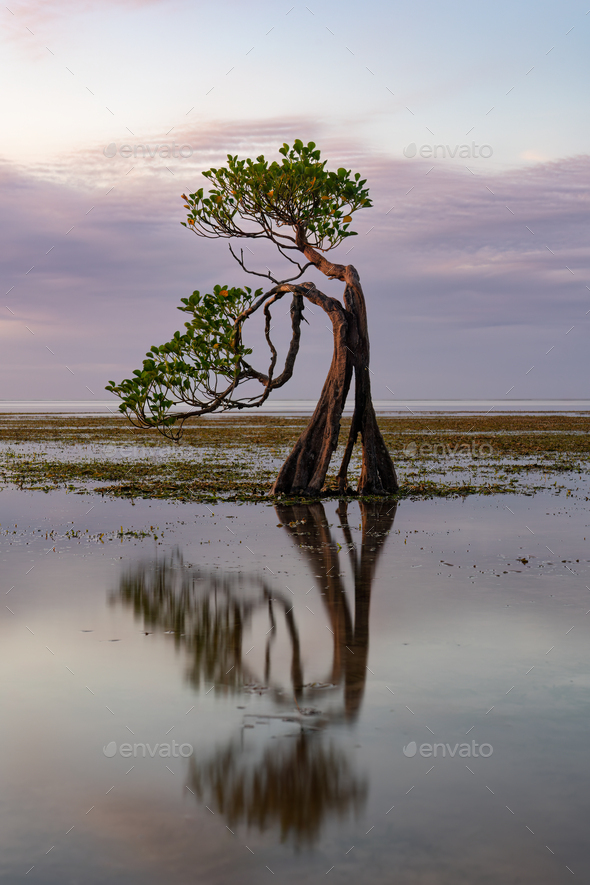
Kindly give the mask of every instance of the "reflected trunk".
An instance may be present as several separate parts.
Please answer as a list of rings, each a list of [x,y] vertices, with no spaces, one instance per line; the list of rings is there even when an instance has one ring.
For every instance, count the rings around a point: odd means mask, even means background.
[[[248,691],[266,696],[265,705],[254,721],[276,722],[271,741],[253,728],[252,714],[245,714],[240,738],[233,738],[207,758],[190,757],[188,788],[204,803],[223,815],[231,828],[241,823],[263,831],[277,825],[283,840],[291,839],[297,847],[314,843],[328,819],[360,811],[367,795],[366,779],[355,771],[354,758],[337,744],[337,731],[327,736],[326,729],[355,721],[362,703],[368,669],[370,600],[377,562],[395,518],[395,503],[360,503],[361,522],[358,528],[350,522],[348,505],[342,501],[337,510],[345,545],[335,542],[322,503],[275,506],[280,521],[316,576],[321,575],[321,595],[328,621],[326,640],[332,644],[332,664],[326,679],[305,685],[302,645],[293,596],[281,593],[261,575],[198,569],[185,565],[180,550],[165,559],[137,564],[122,575],[114,600],[130,606],[146,631],[159,630],[171,634],[177,647],[185,652],[188,662],[187,677],[196,690],[220,693]],[[273,676],[273,655],[277,646],[277,627],[282,620],[290,646],[290,690]],[[254,646],[254,615],[268,619],[258,641],[264,641],[262,673],[257,673],[248,655]],[[340,556],[344,545],[353,580],[348,597]],[[314,701],[330,708],[336,687],[342,687],[342,704],[323,713],[310,704]],[[276,713],[267,713],[269,699]],[[355,544],[354,533],[360,530],[360,537]]]
[[[331,533],[322,503],[307,505],[302,504],[275,506],[278,516],[309,562],[314,574],[325,573],[325,594],[322,598],[326,607],[333,638],[333,663],[329,681],[338,684],[344,681],[344,706],[346,718],[353,719],[357,716],[361,704],[366,680],[369,645],[369,618],[371,591],[377,561],[385,540],[393,524],[397,505],[385,502],[359,503],[361,514],[361,537],[359,547],[354,543],[348,517],[348,503],[341,502],[337,511],[348,548],[348,555],[353,575],[354,617],[346,594],[346,585],[340,570],[340,550]]]

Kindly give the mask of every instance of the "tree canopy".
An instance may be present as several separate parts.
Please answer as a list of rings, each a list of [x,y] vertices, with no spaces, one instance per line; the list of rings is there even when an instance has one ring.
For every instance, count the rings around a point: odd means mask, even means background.
[[[237,156],[228,155],[227,166],[202,173],[213,185],[206,197],[202,188],[192,194],[183,196],[188,214],[187,222],[181,222],[200,236],[215,238],[263,238],[272,240],[281,250],[299,250],[302,240],[322,252],[335,248],[346,238],[357,233],[349,229],[353,213],[362,207],[372,206],[365,180],[342,167],[335,172],[326,170],[327,160],[321,161],[321,155],[314,142],[304,145],[298,138],[291,147],[285,143],[279,150],[283,161],[269,163],[262,155],[254,159],[239,160]],[[288,234],[283,228],[291,228]]]
[[[189,315],[184,332],[177,331],[169,342],[149,348],[141,369],[133,370],[133,376],[118,383],[111,381],[105,388],[121,398],[120,410],[140,426],[157,428],[166,435],[179,438],[185,419],[214,411],[260,406],[272,391],[290,379],[299,342],[305,288],[292,285],[313,262],[301,266],[288,252],[302,252],[302,244],[323,252],[336,248],[345,238],[357,235],[350,227],[354,211],[372,206],[365,180],[342,167],[330,172],[314,142],[305,145],[298,138],[291,147],[285,143],[279,150],[283,160],[269,163],[262,155],[253,160],[227,154],[227,165],[202,172],[212,185],[206,196],[203,188],[182,197],[188,218],[180,224],[202,238],[270,239],[285,258],[299,269],[295,276],[281,281],[271,275],[246,269],[242,253],[238,257],[229,244],[232,255],[246,272],[267,278],[274,286],[268,290],[215,285],[211,294],[195,290],[189,298],[182,298],[178,309]],[[277,353],[270,337],[270,304],[290,293],[293,337],[283,373],[275,377]],[[262,307],[265,317],[265,333],[270,352],[270,365],[265,372],[255,369],[248,360],[253,351],[243,344],[243,323]],[[238,386],[254,378],[265,386],[256,396],[237,396]]]

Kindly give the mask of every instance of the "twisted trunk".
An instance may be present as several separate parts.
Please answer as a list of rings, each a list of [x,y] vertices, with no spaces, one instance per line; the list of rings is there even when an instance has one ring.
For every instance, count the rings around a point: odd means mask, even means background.
[[[349,347],[351,331],[354,327],[353,317],[337,299],[329,298],[320,293],[310,284],[304,284],[307,290],[307,298],[325,310],[333,325],[334,350],[331,365],[313,416],[280,471],[273,487],[273,494],[318,495],[322,489],[332,455],[338,444],[341,417],[348,393],[352,374],[351,352]]]
[[[354,446],[360,433],[362,445],[362,468],[357,490],[360,495],[391,494],[398,490],[395,469],[379,428],[372,402],[369,365],[370,351],[365,300],[357,271],[352,265],[344,266],[330,262],[302,241],[299,246],[305,257],[328,277],[345,282],[344,304],[319,292],[310,282],[305,284],[307,298],[325,310],[332,322],[334,343],[332,362],[316,408],[308,425],[301,435],[280,471],[273,487],[273,494],[318,495],[322,490],[331,458],[338,444],[341,418],[353,374],[355,378],[355,401],[350,430],[338,476],[338,489],[341,494],[350,494],[347,475]]]
[[[341,501],[336,511],[347,544],[353,580],[354,596],[354,609],[349,608],[351,599],[343,575],[339,546],[335,543],[322,503],[277,505],[276,510],[279,519],[307,559],[313,575],[322,578],[323,600],[333,641],[332,669],[326,680],[332,683],[344,686],[345,715],[348,720],[354,720],[359,712],[365,689],[369,651],[369,621],[371,594],[377,563],[385,541],[393,525],[397,504],[389,502],[360,503],[362,530],[360,545],[354,542],[348,519],[348,502]]]

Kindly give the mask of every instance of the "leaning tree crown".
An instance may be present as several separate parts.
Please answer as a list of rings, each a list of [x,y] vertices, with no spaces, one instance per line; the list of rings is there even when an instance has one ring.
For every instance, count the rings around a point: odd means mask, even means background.
[[[284,280],[246,268],[242,248],[238,256],[229,243],[231,254],[245,272],[267,279],[272,285],[268,290],[216,285],[209,295],[195,291],[179,308],[191,317],[169,342],[150,348],[140,370],[118,384],[111,381],[106,388],[121,398],[120,410],[140,427],[154,427],[170,438],[179,439],[186,419],[217,411],[257,407],[291,378],[299,348],[305,301],[323,308],[333,325],[333,353],[331,365],[313,416],[282,467],[273,486],[273,494],[316,495],[322,491],[332,455],[337,447],[342,413],[354,373],[355,383],[354,413],[338,477],[338,492],[349,493],[347,474],[352,452],[359,433],[362,441],[362,467],[357,492],[363,495],[394,493],[398,487],[394,466],[380,431],[371,399],[369,364],[370,355],[366,306],[359,276],[354,266],[333,263],[324,255],[357,233],[349,229],[355,211],[372,206],[365,180],[343,168],[329,172],[313,141],[306,146],[298,138],[291,147],[285,143],[279,150],[283,161],[268,163],[263,156],[242,160],[228,154],[227,166],[202,173],[213,184],[206,196],[203,189],[182,197],[189,216],[182,224],[201,238],[269,239],[292,266],[294,275]],[[277,372],[278,353],[271,339],[271,306],[286,295],[290,295],[291,339],[281,371]],[[256,369],[250,361],[253,351],[243,344],[244,323],[258,311],[262,311],[270,356],[267,371]],[[313,282],[297,282],[312,265],[329,278],[344,282],[343,300],[324,295]],[[246,396],[241,388],[246,382],[257,382],[262,386],[257,394]]]

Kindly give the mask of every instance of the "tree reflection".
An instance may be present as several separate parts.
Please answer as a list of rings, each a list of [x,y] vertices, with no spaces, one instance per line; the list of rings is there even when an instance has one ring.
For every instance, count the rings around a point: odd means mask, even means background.
[[[369,646],[369,615],[371,592],[377,560],[394,521],[397,505],[383,502],[361,503],[360,546],[354,543],[348,516],[348,504],[342,501],[337,510],[347,547],[353,577],[354,619],[351,612],[340,567],[340,545],[333,540],[323,504],[276,506],[279,518],[309,561],[314,575],[324,572],[326,594],[323,598],[333,634],[333,663],[329,681],[335,684],[344,683],[344,710],[346,718],[353,719],[358,714],[365,687]]]
[[[205,683],[212,683],[219,689],[239,690],[243,685],[253,681],[255,675],[243,658],[243,637],[252,620],[253,614],[263,608],[268,609],[272,625],[276,604],[286,610],[291,606],[290,602],[271,588],[263,577],[198,569],[185,564],[180,549],[176,548],[165,558],[137,563],[121,575],[117,592],[112,599],[130,606],[147,631],[159,630],[173,635],[175,644],[186,652],[189,661],[188,678],[197,690]],[[298,640],[292,612],[287,612],[286,617],[294,645],[294,678],[297,678]],[[269,658],[270,640],[267,640],[267,654]]]
[[[262,832],[274,826],[279,826],[282,842],[291,838],[297,847],[311,844],[319,837],[323,823],[329,816],[343,818],[352,811],[359,811],[364,804],[367,792],[367,781],[355,772],[347,754],[333,742],[327,742],[322,734],[312,733],[302,729],[297,736],[282,736],[265,748],[260,758],[253,763],[252,756],[260,746],[247,747],[242,740],[233,740],[207,761],[197,761],[191,756],[189,779],[190,787],[204,803],[215,805],[217,811],[224,815],[230,827],[243,823]]]
[[[268,691],[281,717],[295,723],[296,732],[275,734],[271,742],[260,741],[258,730],[242,731],[240,739],[232,738],[208,759],[190,757],[189,787],[205,804],[215,806],[225,817],[230,827],[242,823],[264,830],[277,825],[283,840],[292,839],[297,846],[314,843],[325,820],[358,811],[366,799],[367,784],[355,771],[347,753],[326,735],[327,725],[353,721],[358,715],[365,688],[369,648],[369,618],[371,591],[377,561],[395,517],[395,504],[360,504],[361,520],[359,528],[350,524],[347,505],[342,501],[337,510],[345,545],[335,542],[322,503],[276,505],[277,516],[315,575],[322,575],[325,606],[332,636],[326,631],[326,640],[332,643],[332,665],[326,681],[343,689],[343,706],[320,719],[301,703],[317,696],[314,685],[305,685],[300,638],[292,601],[259,575],[198,569],[186,565],[179,550],[160,560],[137,564],[122,575],[115,599],[130,606],[148,630],[172,632],[176,646],[188,655],[188,678],[196,690],[211,682],[218,692],[241,691],[248,685]],[[273,675],[273,651],[278,617],[283,618],[290,645],[290,692]],[[244,643],[255,616],[263,610],[268,618],[263,673],[256,672]],[[352,592],[348,598],[340,555],[347,557],[352,575]],[[293,696],[299,711],[293,715]],[[352,535],[360,530],[356,544]]]

